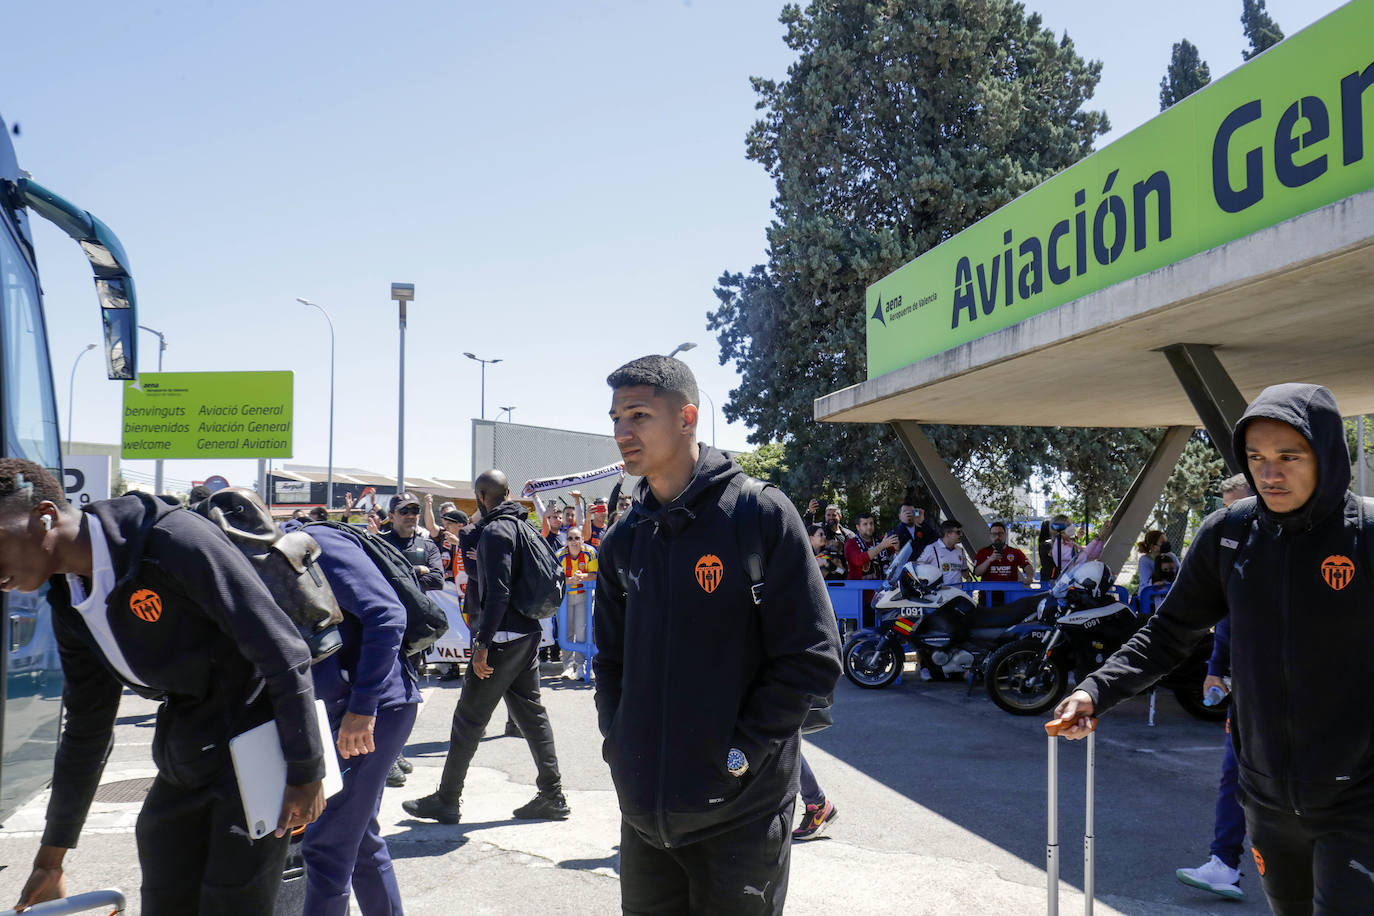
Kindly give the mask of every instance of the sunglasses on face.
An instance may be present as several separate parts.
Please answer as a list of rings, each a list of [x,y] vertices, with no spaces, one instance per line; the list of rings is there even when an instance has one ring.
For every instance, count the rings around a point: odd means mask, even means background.
[[[411,507],[401,508],[396,510],[395,514],[406,516],[418,516],[420,513],[420,508],[411,506]]]

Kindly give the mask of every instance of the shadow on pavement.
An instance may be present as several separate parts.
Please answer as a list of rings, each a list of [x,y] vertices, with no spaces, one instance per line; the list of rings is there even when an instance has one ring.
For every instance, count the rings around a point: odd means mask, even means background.
[[[902,684],[883,690],[862,690],[842,677],[835,694],[835,726],[805,739],[950,823],[943,824],[920,813],[917,824],[901,824],[898,812],[858,811],[841,796],[829,796],[848,814],[868,817],[875,822],[892,817],[894,848],[940,856],[944,851],[929,844],[959,839],[951,824],[970,832],[1040,870],[1044,869],[1047,815],[1045,716],[1017,717],[995,708],[980,686],[969,696],[966,682],[926,683],[907,676]],[[1160,902],[1210,913],[1218,900],[1176,884],[1173,869],[1206,861],[1222,754],[1223,725],[1192,719],[1168,693],[1160,693],[1155,728],[1145,725],[1146,700],[1139,697],[1110,712],[1098,734],[1096,768],[1096,895],[1125,913],[1152,916]],[[1085,778],[1085,743],[1064,741],[1059,749],[1061,879],[1065,887],[1082,888]],[[1226,912],[1267,912],[1256,875],[1241,880],[1247,896],[1242,904],[1227,904]],[[823,790],[828,782],[823,762],[811,761]],[[1117,895],[1157,904],[1122,902]]]

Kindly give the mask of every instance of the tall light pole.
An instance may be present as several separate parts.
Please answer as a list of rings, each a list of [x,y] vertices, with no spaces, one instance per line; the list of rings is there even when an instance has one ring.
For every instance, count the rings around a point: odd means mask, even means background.
[[[517,408],[514,405],[510,406],[504,406],[500,407],[500,411],[505,412],[507,416],[508,423],[513,421],[513,410]],[[501,415],[498,413],[497,421]]]
[[[405,429],[404,420],[405,398],[405,338],[407,303],[414,300],[414,285],[410,283],[391,283],[391,298],[397,302],[399,310],[399,386],[398,409],[398,451],[397,494],[405,492],[404,475],[404,451]]]
[[[334,509],[333,488],[333,474],[332,465],[334,438],[334,430],[335,362],[335,334],[331,316],[323,306],[304,298],[297,297],[297,301],[307,306],[317,308],[326,318],[330,331],[331,339],[330,362],[329,433],[326,508],[330,510]]]
[[[138,327],[155,335],[159,340],[157,372],[162,373],[163,354],[167,347],[165,336],[162,332],[140,324]],[[154,489],[156,494],[161,494],[163,490],[163,481],[164,459],[158,458],[155,462],[155,472]]]
[[[72,434],[74,394],[74,382],[76,369],[82,357],[88,352],[96,347],[96,344],[92,343],[79,352],[73,364],[69,386],[69,402],[67,448],[67,452],[70,456],[72,441]]]
[[[484,359],[476,356],[470,352],[464,352],[464,356],[482,364],[481,369],[481,397],[480,418],[485,420],[485,368],[488,363],[493,364],[501,362],[502,358]]]
[[[709,394],[702,389],[698,384],[699,393],[706,396],[711,407],[712,423],[712,439],[711,443],[714,448],[716,444],[715,425],[716,410],[713,400]],[[669,354],[670,359],[680,352],[686,352],[696,348],[697,344],[694,342],[684,342],[676,346]]]

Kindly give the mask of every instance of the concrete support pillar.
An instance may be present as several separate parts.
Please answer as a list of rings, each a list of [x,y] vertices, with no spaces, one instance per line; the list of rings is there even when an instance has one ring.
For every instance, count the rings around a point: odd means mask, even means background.
[[[964,536],[975,552],[991,544],[989,530],[982,517],[958,480],[949,469],[918,422],[910,420],[897,420],[890,424],[926,486],[934,495],[945,515],[958,520],[964,527]]]
[[[1194,428],[1181,426],[1167,428],[1150,457],[1146,462],[1112,516],[1112,531],[1103,548],[1101,558],[1115,573],[1119,572],[1135,541],[1135,536],[1144,526],[1163,489],[1185,448]]]
[[[1231,448],[1232,434],[1247,405],[1246,401],[1220,362],[1212,346],[1197,344],[1174,344],[1162,350],[1222,457],[1230,473],[1235,474],[1242,470]]]

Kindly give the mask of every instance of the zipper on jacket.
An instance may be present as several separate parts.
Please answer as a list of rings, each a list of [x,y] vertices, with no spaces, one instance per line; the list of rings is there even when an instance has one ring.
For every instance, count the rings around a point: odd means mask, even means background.
[[[1281,554],[1280,567],[1281,571],[1280,638],[1281,668],[1280,693],[1284,731],[1282,782],[1288,806],[1295,815],[1302,816],[1302,812],[1297,806],[1293,791],[1292,750],[1294,739],[1290,708],[1289,686],[1291,649],[1289,631],[1289,613],[1291,604],[1290,585],[1290,566],[1291,550],[1287,532],[1282,532],[1279,537]]]
[[[666,775],[668,704],[670,678],[669,671],[672,656],[671,647],[673,597],[674,591],[669,580],[667,600],[668,608],[664,618],[665,629],[664,633],[661,696],[661,709],[659,723],[659,757],[656,808],[656,818],[660,839],[665,849],[672,847],[668,835],[664,799]],[[670,575],[673,568],[672,561],[676,538],[668,542],[668,560],[666,567]],[[658,532],[657,525],[652,536],[657,537]]]

